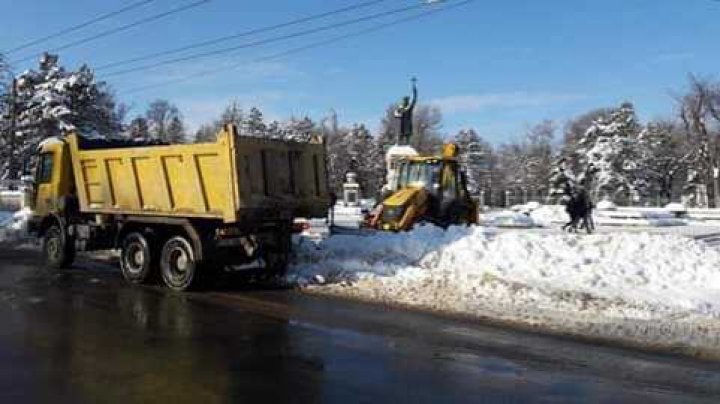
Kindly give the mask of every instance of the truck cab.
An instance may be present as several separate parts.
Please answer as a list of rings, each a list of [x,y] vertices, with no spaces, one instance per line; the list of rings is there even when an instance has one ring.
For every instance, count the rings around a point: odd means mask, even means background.
[[[64,207],[61,202],[64,198],[70,194],[73,186],[72,169],[68,148],[62,140],[54,138],[41,144],[38,149],[37,164],[34,180],[33,194],[31,205],[35,216],[39,218],[61,213]]]

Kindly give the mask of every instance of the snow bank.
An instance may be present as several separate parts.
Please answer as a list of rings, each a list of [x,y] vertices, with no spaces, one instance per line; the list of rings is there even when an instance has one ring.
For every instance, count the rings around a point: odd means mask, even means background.
[[[334,206],[334,224],[341,227],[360,228],[364,219],[364,215],[360,206],[345,206],[342,204],[338,204]]]
[[[493,212],[481,215],[480,216],[480,223],[485,226],[508,228],[533,228],[539,226],[528,213],[509,211],[503,211],[501,212]]]
[[[673,213],[657,208],[653,209],[631,208],[621,208],[616,210],[596,211],[593,217],[597,225],[607,225],[611,226],[616,225],[627,226],[627,225],[656,227],[675,226],[683,226],[687,224],[685,220],[677,218]]]
[[[549,227],[553,224],[564,224],[569,220],[568,215],[565,210],[565,206],[561,205],[543,205],[529,212],[531,217],[538,225],[545,227]]]
[[[609,211],[616,210],[617,206],[611,201],[607,200],[602,200],[596,204],[598,205],[596,206],[597,210],[604,211],[602,210]]]
[[[27,208],[16,212],[0,211],[0,243],[16,243],[28,240],[27,224],[33,212]]]
[[[319,244],[304,243],[299,248],[287,279],[313,291],[505,321],[562,332],[651,343],[662,345],[703,346],[715,344],[720,352],[717,321],[720,313],[720,252],[688,238],[677,236],[621,233],[586,236],[537,234],[516,232],[495,234],[482,227],[454,227],[445,232],[433,226],[424,226],[411,233],[378,233],[370,237],[338,236]]]
[[[596,226],[637,226],[652,227],[683,226],[688,224],[686,220],[681,219],[672,213],[661,208],[645,208],[623,207],[619,208],[615,207],[613,209],[607,210],[593,210],[593,219]],[[570,220],[563,205],[544,205],[529,212],[530,216],[538,226],[549,227],[553,225],[563,224]]]

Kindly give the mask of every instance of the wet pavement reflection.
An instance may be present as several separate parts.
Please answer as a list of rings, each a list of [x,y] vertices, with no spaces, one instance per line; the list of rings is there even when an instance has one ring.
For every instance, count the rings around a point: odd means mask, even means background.
[[[577,343],[374,306],[309,297],[294,291],[235,290],[176,295],[154,287],[130,287],[122,283],[114,267],[85,260],[71,271],[54,272],[41,268],[35,255],[0,250],[0,402],[108,403],[145,402],[181,403],[294,402],[428,402],[716,402],[720,394],[720,375],[715,364]]]

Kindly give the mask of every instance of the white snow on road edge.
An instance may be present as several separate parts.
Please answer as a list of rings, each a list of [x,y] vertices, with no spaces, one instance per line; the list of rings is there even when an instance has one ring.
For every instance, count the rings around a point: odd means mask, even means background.
[[[27,208],[16,212],[0,211],[0,243],[6,244],[7,243],[19,243],[29,241],[29,236],[27,230],[27,224],[33,212]]]
[[[287,279],[312,291],[419,308],[506,321],[562,332],[672,346],[720,347],[718,334],[720,313],[720,252],[683,236],[620,233],[585,236],[513,232],[496,234],[481,227],[454,227],[446,231],[427,225],[409,233],[381,233],[370,236],[335,236],[318,244],[300,243]]]

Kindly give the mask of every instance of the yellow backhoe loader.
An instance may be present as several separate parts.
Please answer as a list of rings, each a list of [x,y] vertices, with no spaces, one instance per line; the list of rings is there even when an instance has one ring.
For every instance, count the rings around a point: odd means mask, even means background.
[[[389,231],[406,231],[411,229],[416,223],[426,221],[442,227],[458,224],[476,224],[478,217],[478,207],[476,202],[472,200],[467,189],[466,176],[458,160],[458,147],[454,144],[445,144],[441,156],[411,156],[400,159],[397,163],[397,178],[390,190],[391,194],[383,201],[370,225],[378,229]]]

